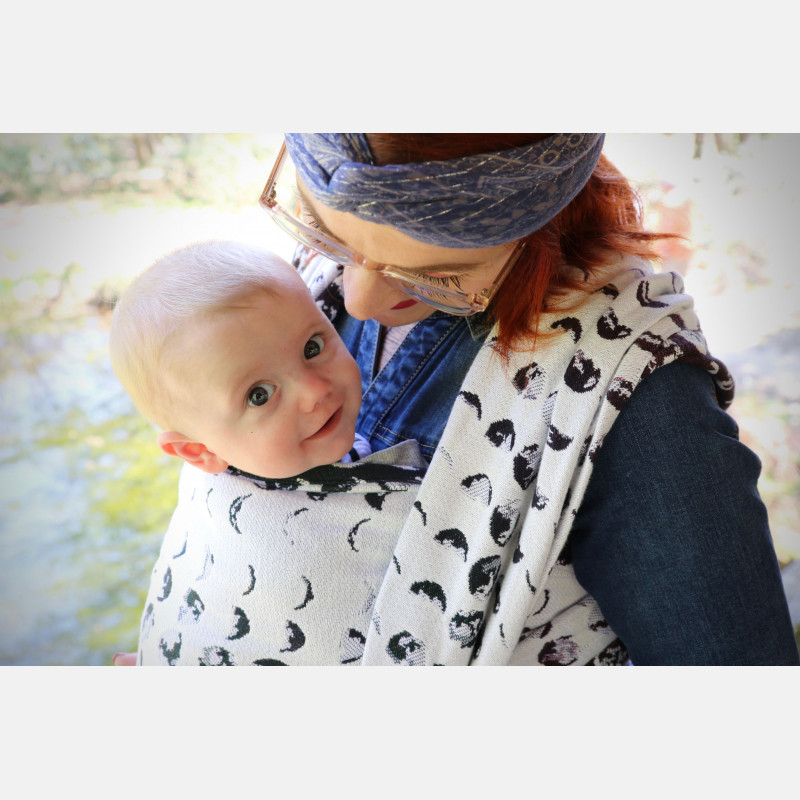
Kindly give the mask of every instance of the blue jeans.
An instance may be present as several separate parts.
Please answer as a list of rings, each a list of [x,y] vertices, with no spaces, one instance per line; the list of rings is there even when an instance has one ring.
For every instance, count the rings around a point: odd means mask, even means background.
[[[800,663],[764,507],[756,489],[760,460],[739,441],[735,421],[715,404],[712,379],[698,367],[679,363],[659,368],[640,384],[608,435],[596,459],[593,474],[567,545],[578,580],[594,598],[636,665],[711,664],[796,665]],[[358,322],[342,311],[335,324],[361,368],[364,402],[356,428],[378,450],[408,438],[418,439],[425,458],[432,457],[464,377],[486,334],[479,315],[465,320],[438,312],[415,327],[383,370],[376,376],[379,327],[374,321]]]

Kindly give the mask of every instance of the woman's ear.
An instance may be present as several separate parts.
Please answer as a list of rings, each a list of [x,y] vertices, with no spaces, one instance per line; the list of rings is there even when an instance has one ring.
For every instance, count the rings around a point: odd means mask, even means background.
[[[162,451],[170,455],[182,459],[193,466],[203,471],[214,474],[224,472],[228,467],[227,463],[201,443],[193,441],[179,432],[173,431],[169,431],[160,433],[157,438],[157,442]]]

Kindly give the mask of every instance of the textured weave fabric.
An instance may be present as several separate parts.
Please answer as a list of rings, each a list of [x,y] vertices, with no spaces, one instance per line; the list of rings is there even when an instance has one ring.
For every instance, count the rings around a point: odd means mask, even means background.
[[[662,365],[678,360],[700,366],[714,377],[719,405],[727,408],[733,397],[733,381],[725,366],[709,356],[690,297],[684,294],[682,278],[674,272],[654,275],[648,263],[631,257],[620,263],[611,283],[595,291],[577,311],[547,318],[560,337],[534,353],[514,353],[506,366],[493,350],[494,330],[470,367],[409,518],[401,533],[372,615],[363,664],[455,664],[566,665],[626,663],[626,652],[594,600],[577,582],[571,563],[559,559],[604,439],[640,380]],[[301,272],[328,316],[335,316],[342,299],[340,269],[319,255],[299,261]]]
[[[587,595],[565,608],[556,580],[568,567],[557,564],[604,438],[640,380],[656,368],[677,359],[701,365],[714,376],[721,406],[730,404],[734,384],[724,366],[709,356],[689,295],[684,295],[682,279],[676,272],[654,275],[646,263],[629,259],[626,268],[575,312],[551,320],[560,338],[532,354],[514,354],[505,369],[492,347],[493,335],[478,354],[466,378],[394,554],[398,569],[388,572],[377,599],[364,654],[364,664],[399,664],[498,665],[512,663],[581,664],[603,662],[615,640],[593,599]],[[410,586],[428,585],[427,597],[412,593]],[[546,619],[553,605],[562,606],[559,615]]]
[[[595,133],[559,133],[528,145],[492,153],[447,160],[375,166],[364,134],[326,133],[287,133],[284,141],[301,178],[313,195],[329,208],[353,214],[361,218],[394,227],[421,242],[449,247],[485,247],[515,241],[545,225],[577,195],[590,177],[601,154],[604,135]]]
[[[393,457],[392,447],[353,465],[332,465],[315,474],[318,484],[277,485],[240,475],[209,476],[191,469],[155,572],[142,623],[140,663],[262,664],[509,665],[624,664],[626,651],[561,554],[603,440],[640,379],[674,359],[699,364],[714,377],[721,406],[730,404],[733,386],[725,367],[709,356],[692,305],[677,274],[654,275],[646,263],[633,259],[624,262],[610,284],[594,292],[576,312],[549,318],[559,339],[533,354],[514,354],[506,366],[494,351],[492,334],[474,360],[424,480],[420,474],[401,492],[396,485],[343,484],[334,477],[369,462]],[[332,313],[337,266],[318,258],[319,270],[304,275],[322,307]],[[285,506],[258,507],[257,492],[283,488]],[[206,536],[228,535],[226,547],[210,546]],[[338,484],[339,491],[320,500],[321,488]],[[355,513],[335,511],[341,499]]]
[[[141,623],[138,661],[140,665],[345,665],[360,663],[373,602],[390,563],[401,524],[409,513],[425,466],[415,442],[409,441],[350,464],[341,463],[314,469],[296,478],[277,481],[261,479],[235,470],[213,475],[184,465],[179,486],[179,500],[153,571]]]

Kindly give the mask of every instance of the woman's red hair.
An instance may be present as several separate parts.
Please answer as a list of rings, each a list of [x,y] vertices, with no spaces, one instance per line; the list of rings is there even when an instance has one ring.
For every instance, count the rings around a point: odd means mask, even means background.
[[[491,315],[499,324],[498,351],[505,355],[526,341],[530,347],[530,337],[547,338],[547,332],[537,332],[541,312],[557,307],[558,299],[581,287],[581,279],[569,275],[562,267],[568,264],[589,275],[608,264],[610,254],[634,255],[651,260],[657,258],[653,245],[656,240],[674,236],[644,231],[640,198],[628,181],[605,156],[601,156],[591,178],[573,201],[543,227],[525,238],[528,245],[511,273],[506,277],[489,309]],[[454,158],[481,153],[492,152],[533,143],[549,134],[366,134],[375,160],[378,165]]]

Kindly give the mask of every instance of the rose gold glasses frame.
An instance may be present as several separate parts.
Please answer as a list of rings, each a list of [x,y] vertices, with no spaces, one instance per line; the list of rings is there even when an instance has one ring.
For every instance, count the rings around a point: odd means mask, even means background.
[[[289,155],[283,142],[259,201],[261,205],[281,228],[297,241],[346,266],[356,266],[378,272],[395,286],[416,299],[451,314],[466,316],[485,310],[501,284],[518,260],[525,247],[524,240],[518,243],[490,286],[476,293],[467,293],[458,289],[446,288],[410,270],[389,265],[371,263],[361,254],[304,222],[281,206],[276,199],[276,184]],[[435,299],[437,297],[458,302],[457,306]]]

